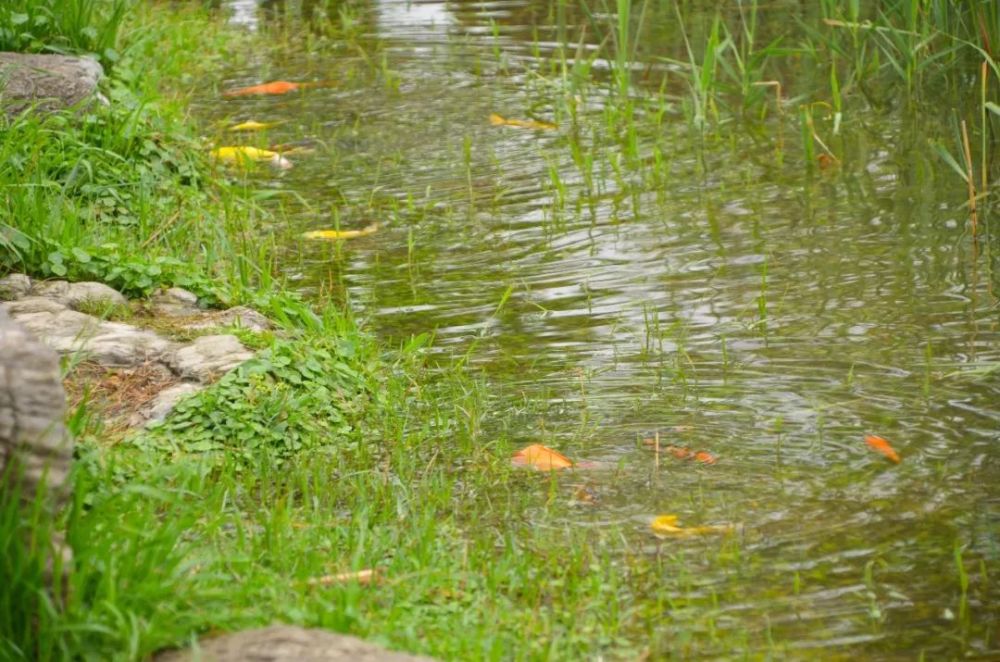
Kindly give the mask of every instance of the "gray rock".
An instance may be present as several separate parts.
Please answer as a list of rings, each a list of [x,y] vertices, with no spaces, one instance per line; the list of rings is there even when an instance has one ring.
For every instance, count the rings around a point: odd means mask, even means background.
[[[66,306],[54,300],[45,297],[37,296],[30,296],[5,303],[1,306],[13,317],[18,317],[24,315],[39,313],[50,313],[54,314],[67,310]]]
[[[82,337],[73,350],[85,353],[90,359],[107,366],[133,366],[150,361],[159,361],[165,355],[174,349],[175,344],[153,332],[141,329],[127,324],[110,322],[100,322],[96,331],[88,337]],[[66,312],[61,315],[65,319]]]
[[[85,282],[71,283],[61,280],[37,282],[32,289],[32,294],[54,300],[71,307],[76,308],[87,302],[110,305],[127,305],[127,300],[122,294],[106,285],[96,282]]]
[[[103,321],[95,317],[68,309],[57,302],[38,297],[29,297],[18,301],[0,304],[20,324],[37,336],[39,340],[61,354],[83,353],[90,359],[107,366],[132,366],[158,359],[175,348],[175,344],[150,331],[143,330],[127,324]]]
[[[0,279],[0,301],[8,301],[18,299],[29,294],[31,287],[31,281],[29,277],[23,274],[15,273],[6,276]]]
[[[60,109],[76,107],[96,98],[106,104],[105,99],[97,93],[97,86],[104,73],[101,65],[92,58],[0,52],[0,108],[10,118],[32,108],[37,112],[49,112]]]
[[[162,292],[162,296],[163,296],[171,300],[191,306],[196,306],[198,299],[197,295],[187,290],[177,287],[172,287]]]
[[[84,303],[97,303],[109,305],[127,305],[128,301],[124,295],[108,286],[97,282],[79,282],[71,284],[66,296],[66,303],[71,307],[75,308]]]
[[[244,306],[236,306],[223,311],[205,314],[197,320],[184,326],[195,329],[200,328],[235,326],[254,331],[262,331],[270,329],[272,325],[264,315],[254,310]]]
[[[193,379],[206,383],[223,373],[252,358],[254,354],[246,349],[235,336],[226,334],[197,337],[192,343],[181,347],[165,358],[165,362],[178,374],[187,379]]]
[[[243,662],[251,660],[257,662],[431,662],[431,658],[390,651],[360,639],[323,630],[281,625],[218,636],[199,641],[197,648],[163,652],[155,656],[154,662]]]
[[[165,389],[157,394],[155,398],[138,412],[130,419],[129,424],[133,426],[147,425],[164,420],[174,408],[180,400],[187,396],[202,390],[204,386],[200,384],[189,382],[181,382]]]
[[[49,505],[57,507],[66,502],[69,492],[68,478],[72,456],[72,440],[64,425],[66,402],[57,354],[38,342],[24,329],[9,318],[0,306],[0,475],[8,464],[17,463],[21,472],[21,499],[31,504],[44,482],[48,485]],[[58,533],[53,540],[55,551],[67,562],[71,556]]]
[[[38,281],[32,286],[31,294],[35,296],[47,298],[64,304],[64,300],[69,290],[70,282],[63,280],[49,280],[47,281]]]
[[[198,295],[177,287],[164,290],[158,290],[150,299],[150,304],[153,310],[158,314],[170,317],[184,317],[197,315],[202,312],[197,305]]]

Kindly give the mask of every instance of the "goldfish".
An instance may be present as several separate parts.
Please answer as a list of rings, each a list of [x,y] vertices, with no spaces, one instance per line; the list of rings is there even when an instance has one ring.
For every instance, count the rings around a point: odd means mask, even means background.
[[[264,123],[250,120],[232,126],[227,129],[230,131],[256,131],[271,128],[278,125],[280,122],[270,122]]]
[[[575,464],[568,458],[554,450],[540,444],[532,444],[514,454],[512,458],[512,463],[517,466],[529,466],[541,471],[549,471],[571,467]]]
[[[232,97],[258,95],[280,95],[299,90],[309,85],[308,84],[285,81],[275,81],[267,83],[225,91],[222,95],[225,97]]]
[[[893,463],[899,464],[901,459],[897,452],[892,447],[886,439],[875,435],[865,435],[865,443],[873,450],[881,454]]]

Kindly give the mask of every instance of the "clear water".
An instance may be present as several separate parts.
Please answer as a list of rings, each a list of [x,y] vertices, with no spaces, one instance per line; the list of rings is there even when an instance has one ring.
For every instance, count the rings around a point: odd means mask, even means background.
[[[197,112],[210,125],[246,120],[283,121],[257,144],[303,142],[315,151],[289,156],[296,166],[285,174],[260,170],[249,176],[288,225],[270,229],[286,249],[284,273],[307,294],[332,291],[346,298],[379,333],[392,340],[432,331],[441,356],[467,359],[489,376],[506,436],[622,467],[588,479],[600,504],[578,514],[581,525],[632,529],[640,539],[653,515],[676,512],[685,523],[739,522],[738,553],[751,560],[738,575],[717,564],[718,541],[670,543],[689,566],[688,595],[717,595],[714,613],[676,607],[655,627],[660,636],[728,629],[754,641],[778,641],[794,657],[899,656],[1000,658],[1000,607],[1000,372],[975,371],[1000,361],[1000,316],[983,261],[972,258],[964,185],[928,146],[928,137],[951,136],[944,112],[856,104],[836,135],[829,120],[819,128],[842,164],[825,170],[805,163],[796,115],[743,125],[734,121],[699,133],[684,117],[684,81],[660,55],[684,59],[683,43],[666,2],[647,16],[633,94],[662,98],[663,120],[638,112],[634,154],[610,107],[605,61],[594,59],[588,87],[565,84],[560,62],[592,55],[600,39],[577,8],[542,2],[373,2],[348,9],[353,38],[340,48],[311,48],[293,7],[236,3],[241,24],[289,36],[286,44],[256,55],[248,68],[231,70],[225,88],[281,79],[331,81],[329,86],[294,95],[223,102],[214,97],[199,100]],[[714,452],[718,464],[702,466],[663,455],[659,468],[638,439],[651,430],[670,443]],[[378,221],[378,233],[337,245],[300,241],[301,231],[331,227],[358,229]],[[491,126],[489,114],[558,122],[555,132]],[[897,467],[865,448],[865,433],[886,436],[904,458]],[[785,3],[760,21],[769,33],[796,29],[786,16],[798,3]],[[828,74],[789,71],[786,91],[805,90]],[[962,591],[959,567],[969,576]]]

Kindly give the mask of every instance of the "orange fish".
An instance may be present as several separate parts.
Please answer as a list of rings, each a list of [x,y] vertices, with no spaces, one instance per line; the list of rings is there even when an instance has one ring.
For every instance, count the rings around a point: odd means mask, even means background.
[[[315,85],[307,83],[300,83],[285,81],[275,81],[273,82],[231,90],[222,93],[224,97],[231,97],[257,95],[280,95],[306,88]]]
[[[514,454],[511,461],[516,466],[529,466],[541,471],[549,471],[572,467],[574,463],[560,453],[540,444],[532,444]]]
[[[875,435],[865,435],[865,443],[873,450],[881,454],[892,462],[897,464],[901,462],[901,458],[886,439]]]

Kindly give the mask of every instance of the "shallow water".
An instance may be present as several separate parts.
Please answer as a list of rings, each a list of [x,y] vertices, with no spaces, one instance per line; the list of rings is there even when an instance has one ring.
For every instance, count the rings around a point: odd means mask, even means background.
[[[308,35],[256,57],[249,69],[231,71],[226,88],[280,79],[332,81],[329,86],[292,96],[230,101],[202,98],[196,111],[210,124],[249,120],[285,122],[252,142],[309,144],[287,174],[259,170],[249,177],[289,226],[271,229],[286,250],[285,274],[309,295],[334,290],[393,341],[433,330],[437,352],[484,369],[505,415],[504,433],[518,442],[540,441],[574,456],[621,466],[613,477],[588,480],[601,504],[578,515],[581,525],[645,530],[652,515],[676,512],[684,523],[738,522],[739,554],[754,560],[735,576],[720,560],[718,541],[678,543],[669,552],[691,568],[682,595],[717,595],[714,613],[677,607],[656,628],[657,636],[731,631],[751,650],[783,650],[792,657],[856,655],[941,658],[1000,656],[1000,562],[1000,373],[973,375],[974,368],[1000,361],[1000,317],[985,274],[973,267],[962,184],[929,147],[925,138],[950,131],[925,111],[853,109],[838,135],[824,133],[842,163],[831,170],[807,167],[795,123],[778,120],[697,132],[682,114],[685,86],[668,75],[659,122],[647,111],[636,115],[635,152],[612,112],[599,58],[589,85],[573,88],[560,76],[560,43],[568,59],[593,52],[598,39],[577,10],[517,0],[475,3],[376,2],[353,9],[350,47],[310,49]],[[671,13],[658,10],[644,20],[658,51],[642,48],[634,94],[650,96],[669,67],[654,56],[682,57],[677,29],[655,30]],[[658,430],[665,443],[709,450],[719,463],[705,467],[663,455],[659,466],[638,438]],[[330,227],[358,229],[378,220],[379,232],[338,245],[301,242],[301,231]],[[238,22],[255,30],[300,29],[245,0],[238,0]],[[489,114],[558,122],[555,132],[491,126]],[[865,448],[866,432],[888,437],[904,459],[896,467]],[[798,73],[785,87],[810,90],[809,73]],[[970,576],[963,595],[958,566]],[[740,654],[724,644],[718,655]]]

